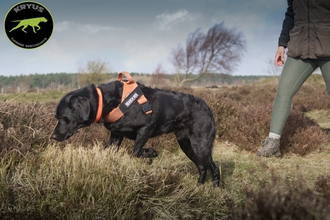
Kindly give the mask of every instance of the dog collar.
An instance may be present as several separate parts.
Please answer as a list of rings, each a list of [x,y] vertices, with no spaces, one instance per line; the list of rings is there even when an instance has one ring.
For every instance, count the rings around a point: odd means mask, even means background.
[[[98,88],[96,88],[96,91],[98,95],[98,105],[96,117],[94,121],[95,123],[99,122],[102,115],[103,103],[103,98],[101,90]]]

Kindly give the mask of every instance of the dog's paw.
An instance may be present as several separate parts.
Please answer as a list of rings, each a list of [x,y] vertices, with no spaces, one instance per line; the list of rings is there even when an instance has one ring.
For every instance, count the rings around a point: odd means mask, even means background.
[[[141,157],[146,158],[154,158],[158,156],[157,150],[156,152],[154,149],[150,148],[143,148],[141,153]]]

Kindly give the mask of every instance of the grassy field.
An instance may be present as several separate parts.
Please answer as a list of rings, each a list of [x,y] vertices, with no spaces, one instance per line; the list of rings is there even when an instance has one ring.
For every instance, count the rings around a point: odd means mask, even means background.
[[[308,209],[316,208],[311,204],[304,204],[312,201],[304,200],[307,192],[315,189],[317,179],[329,172],[330,149],[303,157],[295,155],[287,155],[280,159],[274,158],[258,158],[252,153],[247,152],[227,143],[217,143],[214,149],[214,159],[221,170],[222,178],[222,185],[220,189],[214,188],[209,177],[204,186],[196,186],[198,175],[196,168],[181,151],[170,152],[165,149],[161,151],[159,156],[151,164],[147,161],[130,157],[127,149],[116,151],[109,149],[105,150],[96,144],[88,148],[73,145],[69,145],[62,149],[55,145],[51,145],[39,152],[38,156],[26,155],[24,159],[17,164],[12,157],[4,157],[0,163],[1,182],[0,186],[2,199],[1,212],[5,218],[20,219],[272,219],[269,214],[280,214],[282,219],[325,219],[329,218],[329,210],[325,204],[314,204],[322,207],[322,210],[306,218],[299,214],[292,216],[295,208]],[[251,218],[244,215],[242,211],[246,201],[250,202],[247,210],[253,214]],[[263,203],[257,200],[260,190],[268,192],[265,197],[259,198]],[[253,198],[248,197],[249,193],[254,194]],[[296,193],[297,199],[292,194],[292,190]],[[267,210],[268,215],[261,214]],[[291,197],[287,200],[288,192]]]
[[[321,127],[326,128],[330,128],[330,111],[328,110],[318,110],[314,111],[311,111],[306,113],[307,116],[315,120]]]
[[[63,94],[58,92],[34,94],[30,93],[5,95],[1,96],[0,113],[0,139],[1,145],[0,170],[0,219],[236,219],[330,219],[330,147],[327,129],[330,123],[328,107],[330,102],[324,101],[320,104],[320,100],[324,100],[324,90],[309,84],[295,99],[295,106],[286,126],[281,144],[282,158],[259,158],[255,153],[269,129],[270,110],[274,93],[273,84],[267,85],[235,87],[209,91],[198,91],[197,95],[204,98],[212,108],[217,124],[217,138],[214,145],[213,154],[214,160],[221,170],[221,188],[214,188],[209,174],[204,185],[197,186],[198,170],[179,148],[173,135],[166,135],[149,140],[146,146],[158,150],[159,156],[151,161],[130,157],[132,141],[125,140],[119,150],[108,148],[104,149],[109,133],[100,125],[95,124],[91,127],[82,129],[65,143],[59,143],[48,139],[56,122],[53,116],[55,104]]]
[[[37,101],[41,103],[55,102],[59,101],[60,98],[65,95],[66,92],[60,91],[61,92],[55,91],[47,91],[49,92],[30,93],[31,92],[17,93],[13,93],[1,94],[0,97],[0,101],[4,101],[18,103],[29,103],[35,101]]]

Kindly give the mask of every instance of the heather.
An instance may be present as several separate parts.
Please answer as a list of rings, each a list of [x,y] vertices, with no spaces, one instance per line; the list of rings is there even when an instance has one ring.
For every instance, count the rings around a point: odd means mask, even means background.
[[[193,94],[204,99],[212,109],[217,125],[217,135],[213,151],[214,159],[221,171],[222,180],[220,189],[212,187],[209,175],[205,185],[196,186],[198,172],[195,166],[181,151],[172,133],[149,140],[146,146],[158,150],[159,156],[152,160],[134,158],[130,156],[132,141],[125,140],[120,149],[105,148],[110,134],[102,125],[94,124],[90,127],[82,129],[67,141],[62,143],[55,142],[49,138],[57,122],[53,116],[57,101],[65,93],[55,92],[17,94],[3,95],[0,107],[0,219],[7,219],[330,219],[330,189],[329,154],[330,150],[328,129],[326,125],[328,120],[330,100],[320,77],[316,74],[301,89],[294,98],[292,110],[284,129],[281,145],[282,158],[257,158],[255,153],[268,132],[272,105],[276,90],[276,82],[271,80],[262,83],[236,86],[225,86],[217,88],[170,88],[179,91]]]

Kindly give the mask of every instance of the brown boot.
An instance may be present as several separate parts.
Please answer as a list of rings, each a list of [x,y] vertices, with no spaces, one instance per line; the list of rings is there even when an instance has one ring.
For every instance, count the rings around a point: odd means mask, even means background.
[[[257,154],[258,156],[269,157],[273,155],[276,157],[277,157],[281,156],[280,149],[280,140],[276,138],[267,137],[262,143],[263,146],[258,150]]]

